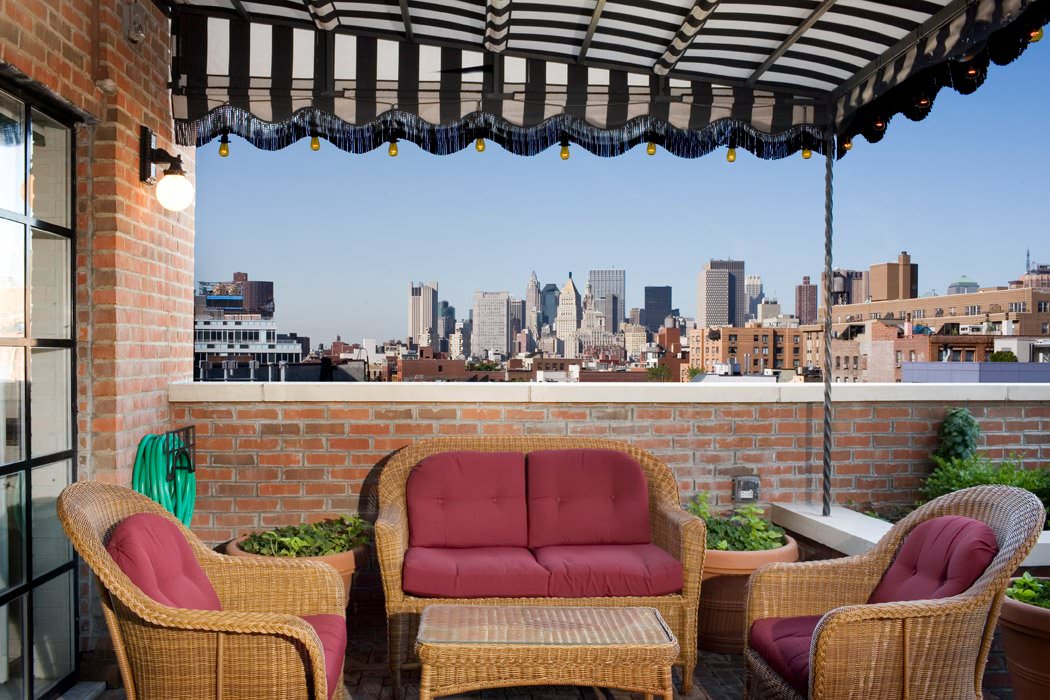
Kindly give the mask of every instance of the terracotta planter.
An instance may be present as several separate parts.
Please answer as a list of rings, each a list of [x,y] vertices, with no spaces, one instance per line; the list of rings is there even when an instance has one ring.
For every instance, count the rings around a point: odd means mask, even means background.
[[[299,559],[322,562],[332,567],[341,575],[346,593],[346,599],[348,604],[350,595],[352,574],[356,570],[358,560],[363,561],[367,547],[361,546],[349,551],[323,556],[303,557]],[[238,545],[250,535],[243,535],[227,543],[225,548],[226,554],[233,556],[272,558],[268,555],[260,555],[244,551]]]
[[[1011,679],[1015,700],[1041,700],[1050,697],[1050,667],[1047,662],[1050,657],[1050,610],[1004,597],[999,622],[1002,642]]]
[[[705,560],[700,600],[698,645],[703,650],[717,653],[739,654],[743,652],[745,629],[745,603],[747,582],[751,573],[764,564],[774,562],[792,562],[798,560],[798,549],[796,541],[788,535],[787,544],[777,549],[757,551],[737,551],[707,550]]]

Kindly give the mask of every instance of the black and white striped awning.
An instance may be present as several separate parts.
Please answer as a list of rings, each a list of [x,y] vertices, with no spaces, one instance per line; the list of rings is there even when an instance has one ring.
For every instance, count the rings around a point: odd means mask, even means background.
[[[567,139],[601,155],[617,155],[643,141],[654,141],[678,156],[697,157],[725,144],[745,148],[764,158],[781,158],[805,147],[821,152],[835,135],[840,145],[859,133],[878,141],[894,114],[923,119],[941,86],[969,93],[983,82],[989,60],[1005,64],[1021,54],[1033,31],[1050,19],[1050,0],[646,0],[628,3],[599,0],[368,0],[175,0],[171,5],[176,44],[173,82],[177,137],[183,145],[201,145],[224,133],[236,133],[262,148],[278,149],[314,133],[353,153],[370,150],[393,138],[405,138],[436,154],[458,151],[477,137],[489,138],[518,154],[533,154]]]

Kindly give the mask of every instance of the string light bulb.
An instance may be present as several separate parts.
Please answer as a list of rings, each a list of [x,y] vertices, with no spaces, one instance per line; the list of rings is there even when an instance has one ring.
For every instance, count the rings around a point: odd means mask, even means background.
[[[875,131],[882,132],[886,127],[886,122],[881,118],[877,118],[872,125]]]
[[[646,148],[646,153],[650,156],[654,156],[657,152],[657,147],[655,142],[649,141]]]
[[[321,146],[319,137],[316,133],[311,135],[310,146],[311,151],[319,151]]]
[[[486,146],[484,138],[478,137],[475,143],[475,148],[478,153],[481,153],[485,151]]]
[[[842,145],[844,149],[844,150],[849,151],[853,148],[853,144],[852,139],[847,138],[843,143]]]
[[[561,146],[560,155],[561,160],[568,160],[570,157],[570,153],[569,146],[568,142],[563,142]]]
[[[926,96],[922,96],[917,100],[916,105],[921,108],[927,108],[930,104],[930,99]]]
[[[966,76],[973,77],[977,76],[978,72],[977,68],[971,64],[966,71]]]
[[[737,158],[736,152],[736,148],[731,146],[727,149],[726,159],[728,163],[734,163]]]
[[[220,137],[220,143],[218,151],[220,157],[224,158],[228,157],[230,151],[228,134],[225,130]]]
[[[809,160],[812,156],[812,151],[808,148],[803,148],[801,152],[801,157],[805,160]]]
[[[396,157],[398,154],[398,139],[394,138],[390,142],[388,149],[388,155],[391,157]]]
[[[1038,42],[1043,39],[1044,35],[1044,29],[1040,27],[1029,32],[1029,43],[1034,43]]]

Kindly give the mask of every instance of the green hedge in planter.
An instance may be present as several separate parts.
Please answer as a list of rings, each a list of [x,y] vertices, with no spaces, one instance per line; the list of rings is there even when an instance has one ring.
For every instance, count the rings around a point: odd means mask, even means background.
[[[254,533],[237,545],[243,550],[249,553],[272,556],[303,557],[323,556],[348,551],[369,543],[372,524],[356,516],[345,515],[339,518],[330,519],[315,523],[280,527],[272,530]]]

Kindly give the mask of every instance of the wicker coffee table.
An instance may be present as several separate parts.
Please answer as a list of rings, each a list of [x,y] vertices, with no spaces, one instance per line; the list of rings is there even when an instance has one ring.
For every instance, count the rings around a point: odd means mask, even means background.
[[[475,605],[435,605],[424,608],[420,622],[416,647],[421,664],[420,700],[495,687],[542,685],[575,685],[608,687],[673,699],[671,668],[679,653],[679,644],[655,608],[547,607]]]

